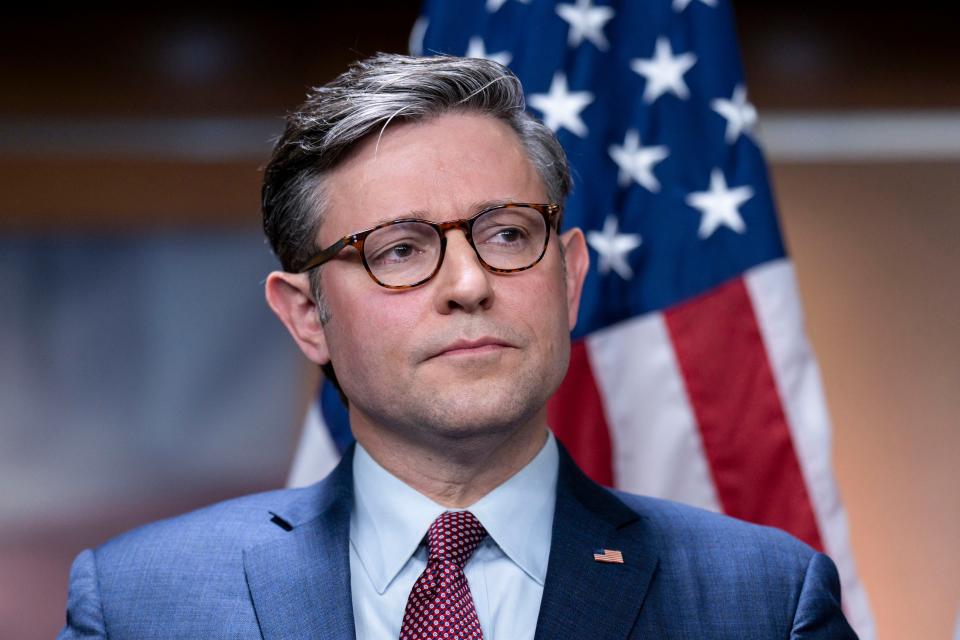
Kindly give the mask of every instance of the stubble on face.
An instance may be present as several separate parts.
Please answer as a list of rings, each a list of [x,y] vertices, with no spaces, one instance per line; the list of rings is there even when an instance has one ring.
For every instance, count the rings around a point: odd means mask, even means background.
[[[518,331],[506,324],[500,324],[495,329],[474,331],[469,329],[452,333],[449,339],[428,339],[421,348],[414,351],[415,366],[408,388],[411,401],[406,406],[418,408],[403,427],[407,430],[420,429],[429,435],[458,440],[485,435],[501,435],[531,422],[544,422],[543,410],[550,396],[560,383],[569,358],[569,344],[541,344],[528,331]],[[429,355],[458,336],[493,335],[511,346],[501,347],[485,356]],[[555,367],[543,368],[543,362],[555,362]]]

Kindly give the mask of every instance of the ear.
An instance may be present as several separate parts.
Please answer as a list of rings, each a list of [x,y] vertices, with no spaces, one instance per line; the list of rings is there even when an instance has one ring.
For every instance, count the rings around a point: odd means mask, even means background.
[[[561,235],[559,239],[564,248],[566,270],[565,274],[569,329],[572,331],[576,324],[579,306],[584,282],[589,266],[589,255],[583,233],[580,228],[572,228]]]
[[[274,271],[266,278],[265,291],[266,302],[288,330],[300,349],[309,360],[320,365],[327,363],[330,359],[323,326],[320,322],[317,306],[312,296],[308,275]]]

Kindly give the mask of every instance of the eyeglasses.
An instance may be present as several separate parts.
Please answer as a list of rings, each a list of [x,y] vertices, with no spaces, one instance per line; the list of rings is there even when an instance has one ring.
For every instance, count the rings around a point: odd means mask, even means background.
[[[347,246],[353,246],[359,251],[366,271],[378,285],[393,289],[413,288],[428,281],[439,271],[445,254],[446,232],[452,229],[461,229],[484,267],[494,273],[510,273],[529,269],[539,262],[545,254],[551,229],[558,227],[560,206],[555,204],[507,203],[483,209],[469,218],[437,223],[416,219],[399,219],[344,237],[311,258],[298,272],[304,273],[329,261]]]

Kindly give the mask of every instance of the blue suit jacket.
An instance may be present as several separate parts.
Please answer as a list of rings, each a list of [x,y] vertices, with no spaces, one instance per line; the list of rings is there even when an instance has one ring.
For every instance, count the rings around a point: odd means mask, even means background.
[[[784,533],[670,502],[612,492],[587,479],[562,449],[549,564],[536,633],[537,640],[569,639],[678,638],[692,639],[855,638],[840,609],[838,576],[831,560]],[[239,498],[135,530],[78,556],[71,572],[66,626],[58,638],[164,639],[346,640],[354,637],[349,564],[349,522],[352,499],[352,450],[329,477],[310,488],[278,491]],[[595,548],[621,550],[624,564],[603,564],[592,559]]]

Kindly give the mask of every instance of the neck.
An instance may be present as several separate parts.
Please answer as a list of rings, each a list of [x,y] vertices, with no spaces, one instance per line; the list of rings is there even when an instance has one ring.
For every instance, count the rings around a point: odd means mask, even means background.
[[[473,504],[526,466],[541,450],[547,440],[547,430],[544,419],[506,434],[487,434],[470,438],[442,439],[431,443],[412,442],[398,436],[393,432],[352,424],[357,440],[377,463],[406,484],[437,503],[450,508],[464,508]]]

